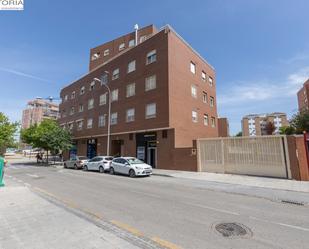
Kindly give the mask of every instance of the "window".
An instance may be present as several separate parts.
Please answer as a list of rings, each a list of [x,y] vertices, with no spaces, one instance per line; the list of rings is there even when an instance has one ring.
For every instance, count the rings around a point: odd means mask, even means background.
[[[70,115],[73,115],[75,111],[74,107],[71,107],[70,111]]]
[[[197,121],[198,123],[198,116],[196,111],[192,111],[192,121],[196,123]]]
[[[93,99],[89,99],[88,102],[88,110],[93,108],[94,106],[94,99],[92,98]]]
[[[102,127],[105,126],[106,121],[105,118],[107,116],[103,115],[100,115],[99,118],[98,123],[98,127]]]
[[[71,95],[71,99],[75,99],[75,91],[73,91]]]
[[[133,83],[128,85],[127,84],[126,91],[126,97],[130,97],[135,95],[135,83]]]
[[[192,85],[191,88],[191,93],[192,97],[197,98],[197,89],[195,85]]]
[[[204,103],[208,103],[208,96],[206,92],[204,90],[203,93],[203,101]]]
[[[132,72],[136,70],[136,61],[135,60],[131,61],[128,65],[127,73],[128,71],[128,73]]]
[[[64,109],[62,112],[62,116],[64,119],[67,115],[66,116],[66,111]]]
[[[117,124],[118,113],[116,112],[117,113],[112,113],[111,116],[111,122],[110,120],[111,124],[112,125],[113,125]]]
[[[94,90],[95,85],[95,81],[92,81],[90,84],[89,90],[91,91]]]
[[[74,126],[73,122],[69,123],[68,124],[68,130],[71,131],[73,130]]]
[[[107,101],[107,93],[100,95],[99,100],[99,105],[105,105]]]
[[[209,80],[208,78],[209,82],[209,85],[212,86],[213,86],[213,81],[212,77],[209,76]]]
[[[134,121],[135,117],[135,109],[133,108],[129,109],[126,111],[126,122],[130,122]]]
[[[107,84],[108,82],[108,74],[106,73],[102,75],[101,80],[101,86],[103,84]]]
[[[192,61],[190,64],[190,70],[194,75],[196,72],[196,67],[194,63]]]
[[[216,126],[215,122],[215,118],[213,117],[211,117],[211,126],[214,127]]]
[[[214,97],[210,96],[210,106],[213,107],[214,105]]]
[[[146,65],[150,64],[156,61],[156,50],[153,50],[151,51],[147,54],[146,62]]]
[[[148,36],[144,35],[142,36],[141,36],[139,40],[141,44],[143,42],[148,38],[146,37]]]
[[[80,95],[83,95],[85,92],[85,87],[83,85],[80,90]]]
[[[83,104],[79,104],[79,112],[83,112]]]
[[[117,101],[118,99],[118,89],[116,89],[112,91],[111,93],[112,97],[111,95],[111,101]]]
[[[91,58],[92,61],[97,60],[99,57],[100,59],[100,52],[96,52],[98,53],[94,53]]]
[[[156,103],[150,103],[152,104],[147,104],[146,109],[146,119],[153,118],[157,117],[156,116]]]
[[[203,70],[202,72],[202,79],[205,83],[206,79],[206,74]]]
[[[108,56],[109,54],[109,49],[105,49],[107,50],[104,50],[104,56]]]
[[[123,50],[124,48],[125,50],[125,43],[121,43],[119,46],[119,51]]]
[[[77,130],[82,130],[83,128],[83,120],[79,120],[78,122],[77,120]]]
[[[129,41],[129,47],[131,47],[135,46],[135,40],[133,39]]]
[[[208,126],[208,115],[206,114],[204,114],[204,125],[207,126]]]
[[[112,76],[112,80],[118,79],[119,77],[119,68],[118,68],[114,70]]]
[[[148,91],[156,88],[156,75],[152,75],[152,76],[146,78],[145,83],[145,91]]]
[[[92,128],[93,124],[93,119],[91,118],[90,117],[87,121],[87,127],[88,129]]]
[[[64,97],[64,101],[67,101],[68,99],[68,95],[65,95]]]

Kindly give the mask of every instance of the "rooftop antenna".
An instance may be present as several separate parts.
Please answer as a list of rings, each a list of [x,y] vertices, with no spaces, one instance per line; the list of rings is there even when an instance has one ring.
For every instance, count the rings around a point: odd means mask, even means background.
[[[138,32],[138,27],[139,29],[138,24],[136,24],[134,25],[135,35],[135,47],[138,43],[138,36],[137,38]]]

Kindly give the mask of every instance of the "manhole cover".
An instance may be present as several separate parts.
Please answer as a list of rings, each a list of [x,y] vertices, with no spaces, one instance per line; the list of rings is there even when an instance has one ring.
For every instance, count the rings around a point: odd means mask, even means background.
[[[215,225],[215,227],[216,231],[220,233],[222,236],[230,238],[235,237],[242,237],[246,236],[251,235],[251,233],[250,229],[243,225],[238,223],[222,223]]]

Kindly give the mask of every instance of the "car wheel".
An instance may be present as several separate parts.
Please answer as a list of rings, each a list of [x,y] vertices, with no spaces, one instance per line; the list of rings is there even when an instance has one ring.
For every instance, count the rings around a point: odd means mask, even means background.
[[[84,171],[88,171],[88,167],[85,165],[83,168]]]
[[[67,166],[65,162],[64,164],[64,168],[67,168]]]
[[[78,168],[76,164],[74,164],[74,169],[77,170]]]
[[[104,169],[101,165],[99,168],[99,172],[102,173],[104,173]]]
[[[115,173],[114,169],[115,168],[111,167],[109,173],[112,175],[116,174]]]
[[[136,175],[134,170],[132,168],[129,172],[129,176],[132,178],[134,178]]]

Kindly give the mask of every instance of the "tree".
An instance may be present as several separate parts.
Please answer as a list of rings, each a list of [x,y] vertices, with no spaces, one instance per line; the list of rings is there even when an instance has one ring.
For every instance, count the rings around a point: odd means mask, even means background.
[[[47,154],[47,163],[48,161],[48,154],[50,150],[54,154],[58,153],[63,150],[68,150],[72,147],[72,143],[71,134],[66,130],[62,128],[53,120],[46,119],[38,125],[31,126],[30,128],[26,129],[21,132],[21,137],[24,142],[29,144],[36,148],[40,148],[46,150]]]
[[[302,134],[303,132],[304,131],[309,132],[309,110],[301,110],[303,111],[299,111],[297,114],[293,115],[292,119],[290,121],[290,125],[295,129],[295,133],[298,134]]]
[[[273,122],[270,121],[266,123],[265,127],[266,135],[273,135],[274,131],[275,131],[275,127]]]
[[[280,134],[290,135],[295,134],[295,128],[291,126],[284,126],[279,128]]]
[[[237,137],[242,137],[242,132],[241,131],[239,132],[234,136]]]
[[[7,147],[9,147],[14,144],[14,135],[16,132],[19,124],[17,122],[13,123],[10,122],[7,116],[5,116],[1,111],[0,113],[0,154],[3,154],[5,151]]]

